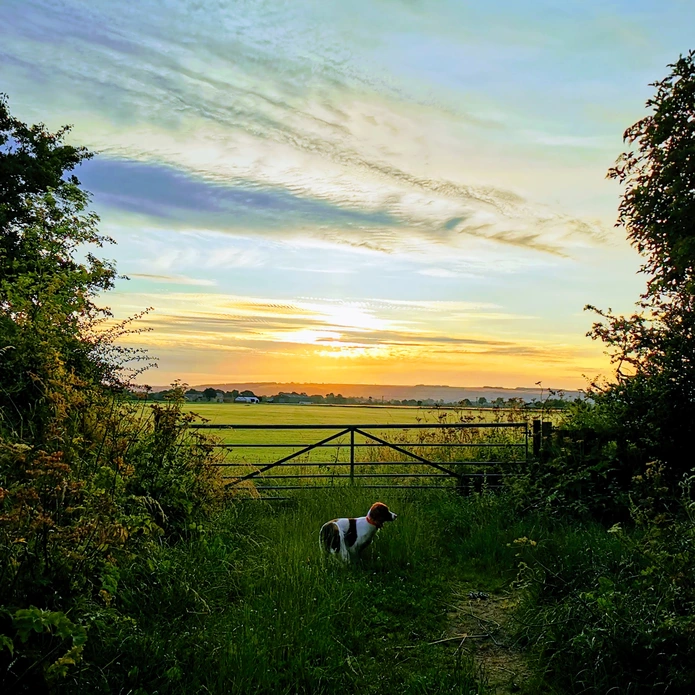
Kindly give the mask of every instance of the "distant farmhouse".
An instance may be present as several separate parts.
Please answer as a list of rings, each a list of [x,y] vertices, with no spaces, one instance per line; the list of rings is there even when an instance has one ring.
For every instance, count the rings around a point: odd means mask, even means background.
[[[259,403],[259,398],[254,396],[239,396],[234,399],[234,402],[239,403]]]

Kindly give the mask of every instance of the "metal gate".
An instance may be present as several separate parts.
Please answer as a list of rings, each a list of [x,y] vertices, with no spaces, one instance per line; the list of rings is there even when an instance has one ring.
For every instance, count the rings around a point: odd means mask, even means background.
[[[529,457],[529,430],[527,422],[481,423],[329,425],[260,425],[196,424],[192,428],[218,432],[214,447],[225,451],[222,460],[215,464],[225,468],[229,487],[255,498],[282,499],[281,492],[353,485],[369,488],[449,489],[461,492],[500,487],[504,476]]]

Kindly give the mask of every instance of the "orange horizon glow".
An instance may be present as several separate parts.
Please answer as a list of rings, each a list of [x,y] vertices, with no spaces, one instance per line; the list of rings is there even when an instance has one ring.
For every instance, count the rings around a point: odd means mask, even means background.
[[[141,324],[151,331],[128,337],[127,343],[148,349],[161,362],[161,368],[143,374],[139,382],[163,385],[179,379],[191,385],[206,383],[286,383],[375,384],[413,386],[419,384],[476,387],[528,388],[539,382],[551,388],[574,390],[586,388],[590,380],[610,372],[609,361],[599,345],[584,337],[557,335],[543,339],[528,337],[524,323],[534,317],[510,316],[490,305],[476,305],[460,302],[389,301],[376,299],[350,303],[315,299],[278,302],[262,298],[175,293],[168,296],[167,307],[146,317]],[[151,299],[145,296],[124,295],[130,302]]]

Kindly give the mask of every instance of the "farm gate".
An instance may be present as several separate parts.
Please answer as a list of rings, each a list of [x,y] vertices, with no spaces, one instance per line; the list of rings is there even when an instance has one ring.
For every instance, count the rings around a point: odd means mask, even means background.
[[[515,465],[527,460],[531,449],[535,454],[540,442],[540,422],[534,419],[531,433],[527,422],[506,422],[337,425],[323,424],[310,425],[302,424],[263,425],[203,424],[190,425],[193,429],[215,431],[217,440],[214,446],[223,451],[217,465],[225,468],[229,486],[254,498],[283,499],[282,492],[352,485],[368,488],[449,489],[461,492],[500,487],[504,476],[514,472]]]

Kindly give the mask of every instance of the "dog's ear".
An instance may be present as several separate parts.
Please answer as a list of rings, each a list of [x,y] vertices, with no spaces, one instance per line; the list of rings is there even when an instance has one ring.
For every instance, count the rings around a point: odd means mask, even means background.
[[[392,517],[387,505],[381,502],[377,502],[370,507],[369,517],[380,525],[388,521],[392,521]]]

